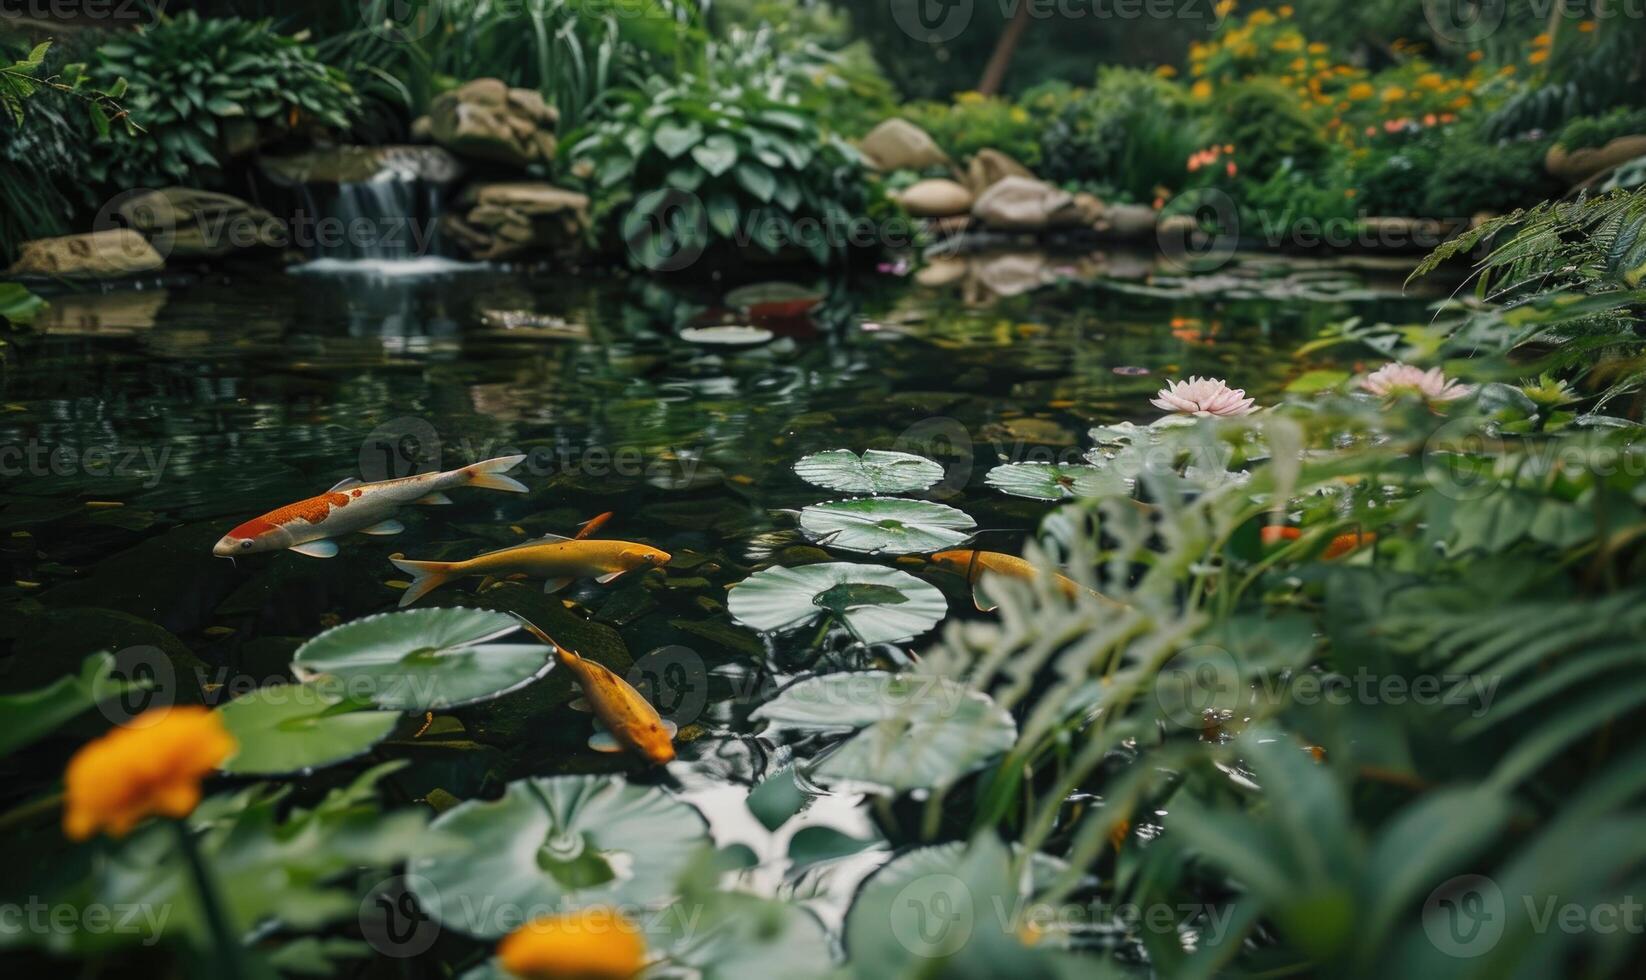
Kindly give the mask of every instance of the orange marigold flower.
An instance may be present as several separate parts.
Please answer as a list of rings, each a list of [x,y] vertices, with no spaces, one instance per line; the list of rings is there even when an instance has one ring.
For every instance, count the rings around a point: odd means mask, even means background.
[[[1578,23],[1577,28],[1581,33],[1591,33],[1595,31],[1597,27],[1596,21],[1592,20],[1586,20]]]
[[[1547,49],[1539,49],[1529,54],[1528,61],[1532,64],[1540,64],[1548,60],[1549,52]]]
[[[1531,43],[1533,47],[1548,47],[1552,42],[1552,36],[1548,33],[1541,33],[1532,38]]]
[[[1160,65],[1155,70],[1156,75],[1163,78],[1170,78],[1175,77],[1178,73],[1176,68],[1170,65]]]
[[[502,940],[497,949],[498,961],[505,973],[528,980],[624,980],[638,974],[645,964],[646,952],[644,939],[638,927],[620,912],[612,908],[594,907],[574,912],[540,917],[521,926]]]
[[[1190,90],[1193,97],[1197,99],[1206,99],[1211,96],[1213,90],[1211,84],[1205,80],[1201,80],[1194,83]]]
[[[1484,56],[1484,52],[1479,50],[1473,50],[1468,53],[1467,60],[1473,63],[1477,63],[1483,60]]]
[[[1346,93],[1347,98],[1353,101],[1362,101],[1372,98],[1376,93],[1376,89],[1370,84],[1365,82],[1361,82],[1350,86]]]
[[[1389,86],[1383,90],[1381,97],[1384,102],[1393,102],[1405,97],[1407,93],[1404,89],[1398,86]]]
[[[124,836],[146,817],[157,814],[177,818],[187,817],[201,801],[201,781],[235,751],[236,743],[215,712],[194,705],[150,709],[128,723],[83,746],[71,759],[65,772],[64,834],[73,840],[84,840],[104,829],[112,837]]]
[[[1299,528],[1280,525],[1266,525],[1260,529],[1260,540],[1263,545],[1270,546],[1296,540],[1302,535]]]

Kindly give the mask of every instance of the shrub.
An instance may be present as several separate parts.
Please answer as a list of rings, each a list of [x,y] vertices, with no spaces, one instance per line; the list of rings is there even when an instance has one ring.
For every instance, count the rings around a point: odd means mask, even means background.
[[[1488,141],[1471,130],[1459,130],[1438,155],[1427,182],[1426,207],[1432,215],[1460,218],[1483,212],[1505,212],[1562,195],[1563,184],[1549,175],[1544,166],[1544,158],[1551,141],[1547,139],[1524,139]]]
[[[341,73],[319,62],[308,44],[276,32],[271,22],[232,18],[205,20],[188,11],[101,45],[96,51],[89,70],[95,82],[111,85],[121,77],[129,82],[128,108],[134,121],[149,132],[139,139],[117,130],[88,166],[94,181],[128,187],[185,181],[195,172],[215,173],[227,155],[229,129],[239,123],[290,130],[310,123],[345,128],[360,103]]]
[[[1328,146],[1316,127],[1298,105],[1293,95],[1278,84],[1267,80],[1255,80],[1229,87],[1215,103],[1213,121],[1219,143],[1234,146],[1243,171],[1255,181],[1267,180],[1289,160],[1292,171],[1307,172],[1317,169],[1327,158]]]
[[[688,78],[680,84],[654,88],[623,103],[572,146],[573,173],[586,172],[599,220],[626,208],[620,229],[637,263],[655,269],[673,254],[752,243],[775,255],[797,245],[820,264],[844,257],[846,225],[869,210],[869,193],[858,152],[835,136],[824,136],[815,121],[789,104],[740,87],[719,88]]]
[[[1043,120],[1041,175],[1054,182],[1093,184],[1118,197],[1136,201],[1151,201],[1159,189],[1174,190],[1182,187],[1184,162],[1202,141],[1199,127],[1189,114],[1182,88],[1152,73],[1122,68],[1101,69],[1095,90],[1079,90],[1057,85],[1031,91],[1022,100],[1036,120]]]
[[[928,132],[940,147],[959,161],[985,148],[992,148],[1007,154],[1033,170],[1041,163],[1041,124],[1025,107],[1005,98],[982,95],[976,92],[962,92],[950,103],[916,103],[905,108],[905,117]]]
[[[1569,151],[1603,146],[1619,137],[1646,133],[1646,109],[1619,108],[1603,115],[1577,118],[1568,123],[1561,131],[1556,143]]]

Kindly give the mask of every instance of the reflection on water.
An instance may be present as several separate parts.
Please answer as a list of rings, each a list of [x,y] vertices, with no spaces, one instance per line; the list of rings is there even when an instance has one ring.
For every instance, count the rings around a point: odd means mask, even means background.
[[[825,298],[809,316],[761,322],[774,339],[748,348],[691,344],[677,336],[686,327],[741,321],[710,282],[673,287],[642,279],[568,280],[486,268],[428,277],[266,275],[149,291],[58,297],[35,331],[12,336],[0,425],[0,528],[3,690],[34,687],[72,669],[87,652],[149,644],[194,667],[174,679],[178,698],[219,698],[229,677],[280,677],[295,645],[328,625],[392,608],[400,595],[388,554],[461,558],[615,512],[603,534],[648,542],[677,556],[670,568],[562,594],[635,657],[668,646],[687,645],[710,667],[710,703],[671,777],[711,815],[720,842],[743,841],[768,863],[753,874],[775,888],[787,837],[810,820],[864,839],[875,832],[848,796],[825,801],[773,838],[740,806],[748,785],[790,761],[779,747],[746,735],[750,698],[819,656],[733,628],[724,612],[726,589],[763,563],[815,560],[822,552],[796,537],[786,512],[828,497],[793,476],[793,460],[826,448],[897,448],[933,456],[948,468],[939,492],[986,528],[984,546],[1012,552],[1045,508],[983,488],[982,473],[1001,459],[1077,459],[1092,425],[1151,416],[1147,401],[1164,379],[1200,373],[1224,377],[1264,401],[1299,367],[1284,352],[1328,322],[1352,314],[1395,319],[1421,310],[1348,266],[1246,261],[1186,286],[1144,256],[955,255],[905,280],[816,282]],[[210,546],[230,525],[382,463],[372,453],[412,434],[447,466],[522,451],[528,495],[455,493],[453,507],[408,508],[399,538],[349,537],[335,560],[281,553],[232,562],[211,558]],[[586,724],[533,687],[458,715],[462,748],[426,744],[410,779],[463,796],[495,794],[502,781],[531,773],[620,770],[627,763],[585,750]],[[787,882],[807,894],[838,896],[873,856]],[[961,583],[933,576],[958,616],[971,606]],[[821,654],[842,665],[861,663],[864,653],[840,648]]]

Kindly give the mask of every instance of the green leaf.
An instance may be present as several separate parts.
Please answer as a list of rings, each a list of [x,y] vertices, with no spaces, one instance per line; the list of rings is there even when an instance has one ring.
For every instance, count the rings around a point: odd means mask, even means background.
[[[0,316],[14,323],[21,324],[30,323],[47,305],[46,301],[18,283],[0,283]]]
[[[98,704],[150,686],[143,682],[127,684],[114,679],[115,658],[107,652],[91,655],[83,661],[78,675],[64,676],[44,687],[22,693],[0,696],[0,717],[6,718],[6,725],[0,732],[0,757],[34,742]]]
[[[546,673],[553,664],[552,649],[540,642],[492,643],[521,629],[518,620],[505,613],[478,609],[422,608],[371,616],[330,629],[299,647],[291,667],[298,680],[311,681],[329,675],[354,696],[385,708],[412,711],[447,709],[488,700],[524,686]]]
[[[912,639],[938,622],[948,611],[941,591],[903,571],[871,565],[837,562],[791,568],[773,567],[755,573],[734,587],[728,598],[729,613],[740,623],[761,632],[783,632],[799,629],[829,614],[864,643],[891,643]],[[840,586],[851,587],[843,594]]]
[[[729,192],[718,189],[710,193],[707,202],[707,212],[710,226],[723,238],[733,238],[736,232],[740,211],[735,198]]]
[[[738,160],[738,151],[735,142],[728,136],[716,133],[712,135],[691,150],[692,157],[710,176],[719,177],[728,171]]]
[[[802,510],[799,521],[800,529],[810,540],[828,547],[877,555],[897,555],[935,552],[954,547],[969,539],[976,524],[965,512],[940,503],[888,497],[873,497],[836,501],[809,506]]]
[[[848,449],[836,449],[810,454],[797,462],[793,468],[800,478],[825,489],[848,493],[897,494],[926,490],[944,478],[945,472],[941,464],[914,454],[883,450],[868,449],[860,456]]]
[[[509,783],[499,801],[468,801],[439,816],[430,828],[435,835],[464,842],[461,850],[414,857],[408,867],[421,906],[444,926],[478,938],[497,938],[520,924],[509,917],[524,909],[566,910],[600,904],[643,905],[667,899],[675,892],[675,880],[708,838],[706,822],[696,809],[655,787],[636,786],[614,776],[569,776],[519,780]]]
[[[776,181],[771,171],[761,164],[746,159],[737,163],[734,171],[737,182],[748,192],[763,203],[770,203],[776,188]]]
[[[652,143],[670,159],[676,159],[703,140],[704,136],[701,126],[697,122],[678,123],[673,120],[664,120],[653,133]]]
[[[1089,465],[1079,464],[1025,463],[1003,464],[995,467],[986,474],[985,483],[1008,495],[1043,500],[1063,500],[1075,498],[1125,495],[1128,491],[1120,475]]]
[[[401,716],[395,712],[372,710],[344,697],[329,684],[281,684],[263,687],[235,699],[217,709],[224,724],[237,741],[239,749],[222,766],[224,772],[247,775],[283,775],[328,766],[363,755],[392,731]]]

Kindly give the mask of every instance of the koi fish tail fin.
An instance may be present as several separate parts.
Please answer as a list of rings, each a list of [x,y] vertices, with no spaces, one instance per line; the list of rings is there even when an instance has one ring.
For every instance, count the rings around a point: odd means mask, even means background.
[[[496,458],[477,463],[465,468],[468,486],[478,488],[521,493],[528,492],[528,487],[516,480],[503,474],[524,460],[526,456],[522,454]]]
[[[399,607],[405,607],[452,578],[452,563],[432,561],[416,561],[403,558],[397,555],[390,558],[391,563],[412,576],[411,582],[399,601]]]

